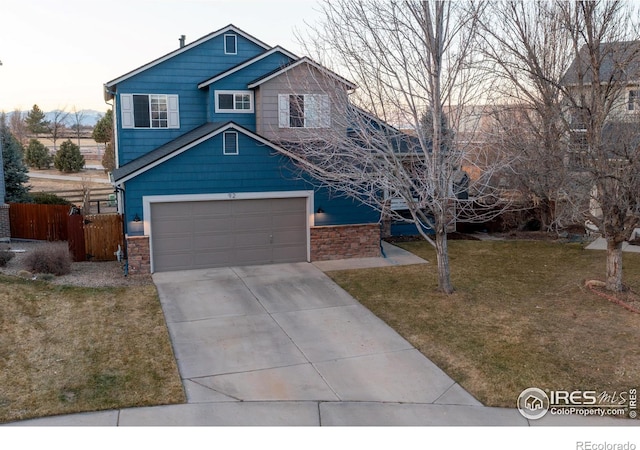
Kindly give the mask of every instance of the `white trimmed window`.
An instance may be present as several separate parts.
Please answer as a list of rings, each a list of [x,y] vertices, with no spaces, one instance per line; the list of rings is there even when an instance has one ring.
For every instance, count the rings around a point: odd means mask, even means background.
[[[120,94],[120,104],[122,128],[179,128],[179,102],[178,95],[154,94]]]
[[[225,34],[224,37],[224,53],[227,54],[233,55],[237,54],[237,35],[233,34]]]
[[[627,91],[627,112],[640,112],[640,89],[631,89]]]
[[[239,155],[238,146],[238,133],[234,131],[224,131],[223,134],[223,155]]]
[[[253,113],[254,111],[253,91],[215,91],[215,113]]]
[[[328,128],[331,126],[329,97],[325,94],[278,94],[279,112],[279,128]]]

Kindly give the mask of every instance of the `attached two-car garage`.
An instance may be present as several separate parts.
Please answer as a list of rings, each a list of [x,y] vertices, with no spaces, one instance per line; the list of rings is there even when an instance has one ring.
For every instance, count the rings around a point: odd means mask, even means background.
[[[150,240],[152,267],[154,272],[231,266],[308,261],[309,226],[308,221],[310,195],[306,196],[262,198],[233,197],[189,200],[175,198],[147,199],[145,205],[150,217]]]

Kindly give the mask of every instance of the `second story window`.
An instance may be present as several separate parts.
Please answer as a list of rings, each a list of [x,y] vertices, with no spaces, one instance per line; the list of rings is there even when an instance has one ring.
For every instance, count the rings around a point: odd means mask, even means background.
[[[222,113],[229,112],[234,113],[254,113],[253,100],[253,92],[249,91],[215,91],[215,113]]]
[[[329,97],[325,94],[278,94],[279,110],[279,128],[328,128],[331,126]]]
[[[122,124],[122,128],[179,128],[179,104],[177,95],[155,94],[120,94],[120,105]]]
[[[628,95],[627,110],[630,112],[636,112],[640,111],[640,89],[633,89],[628,91]]]

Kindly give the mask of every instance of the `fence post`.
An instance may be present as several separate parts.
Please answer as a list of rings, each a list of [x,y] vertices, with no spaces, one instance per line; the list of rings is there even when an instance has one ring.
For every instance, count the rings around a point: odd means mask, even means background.
[[[84,230],[84,217],[80,214],[68,215],[68,246],[73,259],[75,262],[86,261],[86,254]]]

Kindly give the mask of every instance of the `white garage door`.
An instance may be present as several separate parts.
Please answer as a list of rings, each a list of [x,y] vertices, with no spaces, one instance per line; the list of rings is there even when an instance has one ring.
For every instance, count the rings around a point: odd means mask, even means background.
[[[164,271],[260,264],[307,261],[307,225],[306,198],[294,198],[172,202],[151,204],[151,247],[154,271]]]

